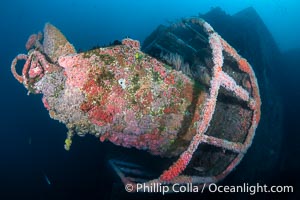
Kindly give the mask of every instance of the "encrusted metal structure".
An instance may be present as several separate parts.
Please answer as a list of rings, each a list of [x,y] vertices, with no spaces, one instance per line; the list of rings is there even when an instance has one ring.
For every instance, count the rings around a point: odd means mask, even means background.
[[[158,156],[175,160],[169,167],[160,172],[158,177],[151,179],[137,178],[144,173],[138,165],[115,160],[109,162],[125,184],[130,183],[134,186],[138,183],[152,184],[159,183],[166,185],[191,183],[197,186],[201,187],[203,183],[215,182],[224,178],[240,161],[250,146],[260,119],[260,109],[261,105],[257,81],[254,73],[249,63],[243,58],[224,40],[219,36],[207,22],[198,18],[189,18],[173,24],[163,31],[152,34],[141,52],[139,42],[128,38],[123,40],[122,44],[96,49],[77,54],[75,49],[67,40],[59,30],[50,24],[45,25],[43,42],[41,33],[30,36],[26,46],[29,54],[20,54],[13,60],[11,68],[14,77],[28,89],[30,93],[42,93],[44,106],[48,109],[51,117],[65,124],[69,130],[64,148],[69,149],[74,135],[93,134],[102,141],[106,140],[124,147],[132,147],[147,151],[154,156]],[[21,76],[16,71],[17,61],[21,59],[26,60]]]

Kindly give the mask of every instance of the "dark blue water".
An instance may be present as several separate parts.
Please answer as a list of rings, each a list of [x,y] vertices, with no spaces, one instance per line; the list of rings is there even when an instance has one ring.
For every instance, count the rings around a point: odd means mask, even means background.
[[[299,144],[299,101],[300,71],[299,64],[300,48],[299,3],[295,0],[268,0],[264,1],[254,0],[243,1],[233,0],[224,1],[218,0],[205,2],[193,0],[180,1],[138,0],[119,0],[105,1],[89,0],[85,1],[73,0],[28,0],[1,0],[0,5],[0,86],[1,90],[0,109],[0,199],[85,199],[112,199],[118,191],[115,175],[110,168],[107,163],[112,147],[107,143],[101,143],[93,137],[75,138],[70,152],[66,152],[63,147],[67,129],[57,121],[51,120],[41,101],[41,96],[26,95],[27,90],[12,77],[10,70],[10,65],[13,58],[19,53],[26,53],[25,44],[28,36],[41,30],[46,22],[50,22],[59,28],[67,37],[77,50],[86,50],[96,45],[104,45],[117,39],[121,39],[128,36],[142,41],[160,24],[166,24],[170,21],[207,12],[212,7],[219,6],[229,14],[233,14],[249,6],[253,6],[264,21],[274,38],[281,52],[286,56],[283,62],[284,74],[277,74],[278,80],[281,86],[280,93],[283,100],[283,116],[284,130],[282,142],[281,160],[284,164],[281,176],[285,178],[281,184],[287,184],[293,175],[291,184],[295,184],[295,180],[299,178]],[[150,195],[142,197],[150,199],[162,197]],[[201,199],[201,194],[187,197]],[[179,198],[185,198],[182,193]],[[168,197],[176,199],[173,195]],[[295,195],[289,197],[296,199]],[[121,150],[117,147],[114,151]],[[293,189],[299,191],[299,187]],[[276,185],[281,183],[277,180]]]

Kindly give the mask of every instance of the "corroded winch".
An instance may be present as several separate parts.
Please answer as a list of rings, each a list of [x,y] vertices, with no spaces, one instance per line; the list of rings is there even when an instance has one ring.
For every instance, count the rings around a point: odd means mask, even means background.
[[[215,182],[225,177],[240,161],[250,145],[260,118],[260,97],[257,83],[253,70],[247,61],[239,56],[235,50],[215,32],[209,24],[201,19],[195,18],[190,18],[174,24],[162,32],[153,34],[146,40],[142,52],[139,42],[128,38],[123,40],[121,44],[100,48],[93,49],[86,52],[78,53],[57,28],[50,24],[45,24],[43,40],[41,33],[30,36],[26,46],[29,51],[27,55],[21,53],[13,60],[11,68],[14,77],[27,88],[30,93],[42,93],[44,106],[48,109],[51,118],[58,120],[66,125],[69,130],[64,148],[69,149],[74,135],[93,134],[102,141],[107,140],[117,145],[145,150],[155,156],[159,156],[176,160],[169,168],[162,171],[160,176],[152,180],[143,180],[127,176],[128,171],[139,174],[141,171],[124,162],[112,160],[111,163],[124,183],[162,183],[166,185],[192,183],[199,186],[207,182]],[[17,74],[16,70],[17,60],[25,59],[22,75]]]

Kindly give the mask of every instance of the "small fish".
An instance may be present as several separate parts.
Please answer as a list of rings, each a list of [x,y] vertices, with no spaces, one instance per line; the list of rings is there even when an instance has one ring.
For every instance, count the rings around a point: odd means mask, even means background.
[[[51,183],[49,179],[45,173],[44,175],[45,180],[49,186],[50,184],[51,186]]]
[[[194,169],[200,172],[204,172],[206,169],[203,167],[193,167]]]

